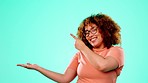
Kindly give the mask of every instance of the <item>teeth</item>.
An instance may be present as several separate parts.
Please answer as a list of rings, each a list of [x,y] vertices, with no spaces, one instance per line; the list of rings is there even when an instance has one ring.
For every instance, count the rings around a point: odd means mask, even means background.
[[[91,41],[93,41],[97,38],[92,38]]]

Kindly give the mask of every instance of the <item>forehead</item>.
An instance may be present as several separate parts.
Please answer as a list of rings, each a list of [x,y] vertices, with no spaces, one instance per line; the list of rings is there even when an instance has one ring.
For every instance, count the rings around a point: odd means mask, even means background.
[[[85,30],[91,30],[92,28],[98,26],[96,24],[92,23],[91,24],[87,24],[85,27]]]

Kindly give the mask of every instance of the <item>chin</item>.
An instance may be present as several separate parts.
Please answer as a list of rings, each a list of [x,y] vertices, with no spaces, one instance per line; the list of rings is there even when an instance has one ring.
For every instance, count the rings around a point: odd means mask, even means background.
[[[95,42],[91,43],[93,42],[89,43],[94,47],[96,47],[100,46],[100,42]]]
[[[91,44],[93,47],[97,47],[97,44],[93,44],[95,43]]]

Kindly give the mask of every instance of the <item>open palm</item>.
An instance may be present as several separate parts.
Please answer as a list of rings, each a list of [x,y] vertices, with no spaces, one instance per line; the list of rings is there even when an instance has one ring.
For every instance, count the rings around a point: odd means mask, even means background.
[[[39,66],[36,64],[32,64],[28,63],[26,64],[17,64],[17,66],[19,66],[29,69],[35,69]]]

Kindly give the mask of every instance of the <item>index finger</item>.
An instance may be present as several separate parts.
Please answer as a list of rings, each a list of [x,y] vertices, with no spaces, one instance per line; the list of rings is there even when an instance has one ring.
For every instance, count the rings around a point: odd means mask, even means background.
[[[72,34],[69,34],[75,39],[77,39],[77,37]]]

